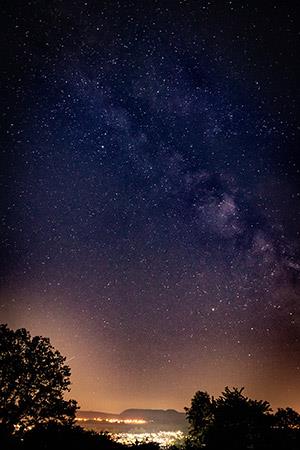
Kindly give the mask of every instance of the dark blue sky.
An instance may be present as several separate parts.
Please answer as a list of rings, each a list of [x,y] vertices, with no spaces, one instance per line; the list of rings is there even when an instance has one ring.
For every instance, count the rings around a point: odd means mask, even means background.
[[[70,360],[73,376],[72,394],[84,408],[118,411],[126,407],[175,407],[182,410],[196,389],[206,389],[216,394],[226,385],[245,386],[250,394],[270,400],[275,405],[300,407],[299,284],[299,162],[297,158],[297,95],[298,91],[296,14],[294,2],[184,1],[111,1],[42,1],[4,2],[1,27],[6,46],[0,77],[4,88],[2,107],[3,133],[1,182],[2,212],[1,320],[13,327],[25,326],[34,334],[47,335]]]

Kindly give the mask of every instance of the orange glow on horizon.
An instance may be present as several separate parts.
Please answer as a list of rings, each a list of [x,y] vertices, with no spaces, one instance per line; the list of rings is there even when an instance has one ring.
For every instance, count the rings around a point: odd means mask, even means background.
[[[146,420],[142,419],[128,419],[108,418],[101,418],[97,417],[91,418],[82,418],[78,417],[77,419],[76,417],[76,421],[81,422],[95,421],[116,424],[123,424],[140,425],[148,423]]]

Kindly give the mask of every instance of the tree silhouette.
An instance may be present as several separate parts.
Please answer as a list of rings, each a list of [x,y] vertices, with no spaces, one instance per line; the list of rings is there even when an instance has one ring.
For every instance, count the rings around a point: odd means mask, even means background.
[[[26,329],[11,330],[5,325],[0,325],[0,423],[3,434],[11,435],[18,431],[23,431],[41,424],[54,421],[60,424],[72,424],[75,418],[77,403],[73,400],[64,400],[64,393],[69,390],[70,382],[70,369],[65,363],[65,358],[51,346],[49,339],[38,336],[32,338]]]
[[[124,446],[111,438],[109,434],[105,433],[98,433],[90,430],[86,430],[79,426],[60,424],[53,422],[49,422],[46,424],[38,425],[33,429],[25,433],[22,442],[19,446],[18,450],[51,450],[56,449],[89,450],[124,450]]]
[[[205,392],[198,391],[193,398],[191,404],[191,408],[185,408],[190,426],[190,442],[193,446],[204,447],[210,449],[222,449],[241,450],[251,448],[257,448],[261,449],[268,448],[268,441],[273,421],[270,412],[271,411],[269,402],[253,400],[243,395],[243,389],[234,388],[231,390],[227,386],[220,397],[216,399],[212,398]]]
[[[207,392],[197,391],[192,399],[190,408],[185,407],[187,418],[189,422],[190,441],[189,443],[193,445],[204,445],[206,444],[209,428],[212,426],[214,418],[214,399],[210,397]]]
[[[268,434],[272,424],[271,408],[269,402],[253,400],[243,395],[243,389],[232,388],[232,390],[226,387],[223,393],[215,402],[213,426],[209,429],[209,440],[212,448],[220,448],[220,444],[226,448],[239,450],[250,448],[265,448],[267,445]]]
[[[296,411],[289,407],[288,407],[284,409],[282,408],[278,408],[278,409],[274,416],[276,422],[275,422],[277,427],[281,429],[299,429],[300,427],[300,414],[296,412]]]

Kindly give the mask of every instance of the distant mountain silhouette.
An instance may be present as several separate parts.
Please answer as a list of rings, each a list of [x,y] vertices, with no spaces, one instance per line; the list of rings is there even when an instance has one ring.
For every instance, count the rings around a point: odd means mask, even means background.
[[[135,409],[127,409],[119,414],[110,413],[98,411],[85,411],[79,410],[77,413],[77,417],[90,419],[95,418],[109,418],[130,419],[143,419],[149,421],[155,421],[164,422],[175,421],[179,420],[180,421],[185,420],[185,413],[177,411],[173,409],[164,410],[160,409]]]
[[[176,429],[187,430],[187,425],[186,416],[184,412],[179,412],[173,409],[164,410],[160,409],[131,409],[127,409],[119,414],[108,413],[97,411],[77,411],[77,418],[88,419],[89,423],[85,425],[94,429],[120,430],[125,431],[129,429],[136,428],[137,425],[111,424],[106,423],[102,425],[98,422],[93,421],[93,419],[110,419],[112,418],[121,420],[132,419],[144,419],[147,423],[138,426],[146,431],[157,430],[178,430]],[[94,425],[90,425],[92,421]]]

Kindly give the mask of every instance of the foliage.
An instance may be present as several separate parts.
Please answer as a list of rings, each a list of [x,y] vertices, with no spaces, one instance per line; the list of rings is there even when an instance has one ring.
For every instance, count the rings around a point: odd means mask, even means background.
[[[106,433],[98,433],[86,430],[79,426],[75,426],[70,424],[59,424],[56,422],[48,422],[50,423],[40,425],[29,431],[24,434],[22,442],[19,446],[18,450],[52,450],[61,449],[84,450],[118,450],[122,448],[122,445],[117,443]]]
[[[49,339],[38,336],[32,338],[26,329],[11,330],[5,325],[0,325],[0,436],[1,448],[19,450],[54,450],[61,448],[76,450],[99,450],[159,450],[159,444],[152,442],[138,443],[128,446],[116,442],[107,434],[88,431],[74,424],[77,403],[73,400],[65,400],[64,395],[70,388],[70,369],[65,363],[65,358],[51,346]],[[268,402],[250,399],[243,394],[243,389],[226,387],[220,397],[215,399],[206,392],[197,391],[191,401],[191,406],[185,409],[189,425],[189,435],[185,444],[185,448],[172,446],[172,450],[192,450],[204,448],[208,450],[300,450],[300,414],[290,408],[280,408],[273,415]]]
[[[69,390],[70,382],[70,369],[65,363],[65,358],[51,346],[49,339],[38,336],[32,338],[27,330],[21,329],[14,331],[10,329],[5,325],[0,325],[0,428],[3,435],[10,435],[17,431],[23,431],[32,427],[52,421],[62,424],[72,424],[75,418],[77,403],[73,400],[64,400],[64,393]]]
[[[130,450],[158,450],[160,449],[160,445],[156,442],[150,442],[146,441],[144,442],[136,442],[135,444],[128,446],[123,445],[123,449],[129,446]]]
[[[284,408],[279,408],[277,411],[275,415],[276,426],[277,426],[282,429],[291,428],[299,428],[300,426],[300,414],[291,408],[287,407],[289,408],[282,409]]]
[[[209,441],[212,448],[218,448],[222,445],[232,449],[255,448],[258,446],[264,448],[268,433],[272,420],[270,413],[271,409],[268,402],[253,400],[243,395],[243,389],[233,388],[231,391],[227,386],[224,392],[214,403],[214,419],[213,424],[209,431]]]
[[[197,444],[204,445],[206,442],[207,435],[209,430],[213,423],[214,413],[214,407],[215,403],[213,398],[211,398],[207,392],[197,391],[192,399],[190,408],[185,408],[186,414],[190,425],[189,429],[190,433],[190,438],[189,445]]]
[[[205,392],[197,391],[192,400],[190,408],[185,408],[190,427],[187,448],[205,448],[209,450],[220,450],[224,449],[237,450],[255,449],[260,450],[266,449],[273,450],[300,449],[300,415],[290,408],[278,410],[276,414],[272,414],[269,402],[250,399],[243,394],[243,389],[229,389],[227,386],[219,398],[215,399]]]

